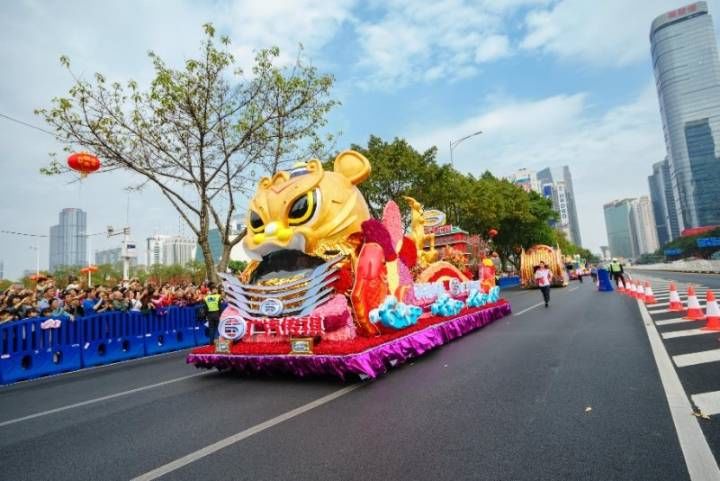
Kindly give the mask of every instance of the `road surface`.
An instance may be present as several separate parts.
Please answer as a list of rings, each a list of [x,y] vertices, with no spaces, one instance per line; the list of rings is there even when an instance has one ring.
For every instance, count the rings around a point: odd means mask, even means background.
[[[615,293],[598,293],[588,281],[553,290],[550,308],[543,308],[539,291],[506,291],[515,315],[474,332],[372,382],[343,384],[329,380],[251,379],[195,369],[184,362],[185,351],[177,353],[0,388],[0,479],[8,480],[292,480],[690,480],[690,476],[638,302]],[[711,431],[704,432],[712,447],[720,442]],[[701,423],[688,412],[686,422]]]

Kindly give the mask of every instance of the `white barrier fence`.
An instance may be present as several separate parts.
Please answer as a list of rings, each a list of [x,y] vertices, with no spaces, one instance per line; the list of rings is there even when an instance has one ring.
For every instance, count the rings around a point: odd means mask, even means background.
[[[686,272],[713,273],[720,273],[720,260],[680,260],[669,263],[665,263],[638,265],[634,265],[630,268],[641,270],[658,270],[663,271]]]

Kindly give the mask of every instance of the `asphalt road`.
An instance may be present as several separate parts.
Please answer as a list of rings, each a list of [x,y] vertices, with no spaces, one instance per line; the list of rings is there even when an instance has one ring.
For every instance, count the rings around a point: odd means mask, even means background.
[[[162,480],[511,480],[683,480],[689,477],[636,302],[623,296],[596,292],[591,283],[572,283],[568,289],[553,289],[550,308],[542,308],[540,291],[507,291],[515,314],[451,343],[372,382],[348,385],[326,380],[248,379],[212,372],[205,374],[184,363],[184,352],[0,388],[0,480],[129,480],[188,455],[183,463],[174,464]],[[284,416],[265,429],[258,425],[335,392],[339,397],[293,417]],[[201,449],[249,429],[235,442],[201,457]]]

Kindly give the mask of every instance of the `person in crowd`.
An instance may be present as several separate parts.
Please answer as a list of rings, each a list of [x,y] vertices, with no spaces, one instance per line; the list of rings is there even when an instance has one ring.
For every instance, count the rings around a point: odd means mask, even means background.
[[[126,303],[128,304],[128,310],[131,312],[140,312],[142,305],[140,300],[136,297],[136,293],[131,289],[129,287],[126,291],[125,296]]]
[[[81,302],[80,297],[76,296],[66,301],[66,305],[65,310],[75,319],[76,319],[85,315]]]
[[[610,274],[614,279],[617,287],[619,287],[619,282],[621,279],[624,285],[625,283],[624,276],[624,272],[623,265],[618,262],[617,258],[613,258],[609,265],[609,269]]]
[[[576,269],[576,274],[579,282],[581,283],[583,282],[583,278],[584,272],[578,263],[578,265]]]
[[[219,323],[220,315],[220,306],[222,298],[217,288],[214,284],[210,284],[208,287],[210,291],[204,298],[204,302],[206,307],[206,318],[208,322],[210,336],[210,340],[209,344],[213,346]]]
[[[50,317],[55,319],[66,320],[74,321],[74,316],[73,316],[65,310],[61,304],[59,299],[55,298],[50,302],[50,308],[51,312]]]
[[[45,288],[42,292],[42,296],[38,304],[38,309],[41,311],[47,308],[49,308],[52,301],[55,297],[55,288],[51,286]]]
[[[547,308],[549,304],[550,298],[550,287],[552,279],[552,274],[543,261],[540,261],[538,268],[535,271],[534,278],[536,282],[542,293],[543,298],[545,307]]]
[[[597,281],[597,267],[595,264],[591,264],[590,271],[590,273],[593,283],[596,283]]]
[[[86,294],[82,302],[82,307],[85,315],[91,315],[96,313],[96,309],[101,303],[97,297],[97,290],[91,287]]]
[[[118,289],[112,292],[111,303],[112,310],[115,311],[126,312],[129,308],[128,304],[123,295],[122,291]]]

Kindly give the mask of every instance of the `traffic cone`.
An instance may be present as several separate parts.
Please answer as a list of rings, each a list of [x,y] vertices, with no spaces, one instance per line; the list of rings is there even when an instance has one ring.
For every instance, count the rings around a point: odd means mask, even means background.
[[[628,295],[630,297],[634,297],[634,289],[635,291],[634,283],[631,281],[629,281],[628,286],[626,290],[626,295]]]
[[[702,311],[697,298],[694,287],[690,286],[688,289],[688,310],[686,316],[683,317],[683,319],[692,320],[704,320],[705,316]]]
[[[720,330],[720,309],[714,295],[713,291],[708,290],[706,300],[706,317],[708,321],[706,325],[703,329],[708,330]]]
[[[655,304],[656,302],[651,286],[650,286],[649,282],[645,282],[644,301],[645,305],[651,304]]]
[[[618,287],[617,289],[619,293],[624,293],[625,291],[625,285],[622,279],[620,278],[618,282]]]
[[[638,283],[633,283],[633,288],[634,286],[632,293],[632,297],[639,299],[641,296],[640,284]]]
[[[676,288],[675,284],[671,282],[670,287],[670,293],[668,310],[673,312],[684,311],[683,305]]]

